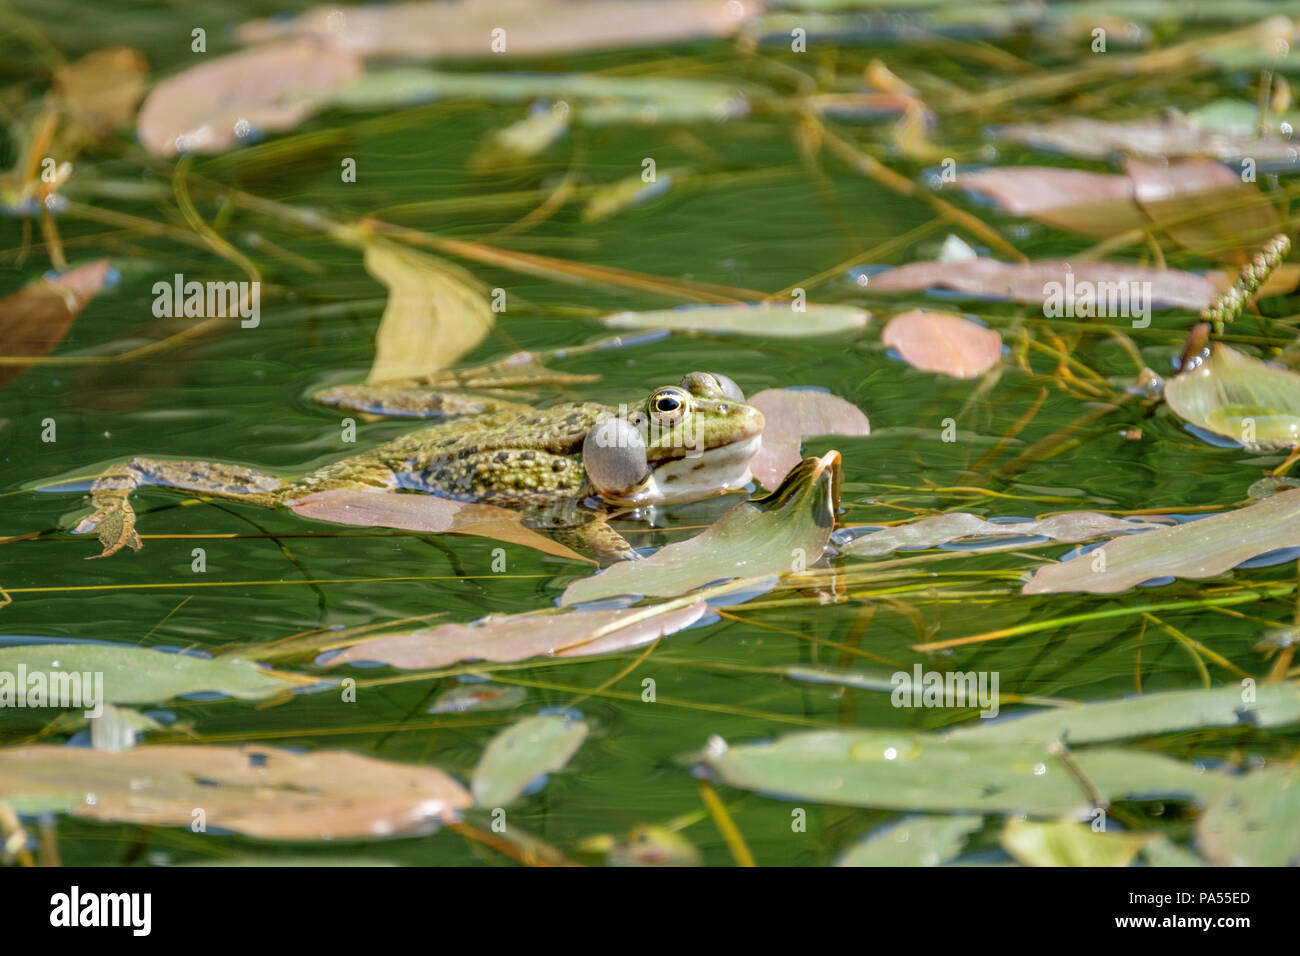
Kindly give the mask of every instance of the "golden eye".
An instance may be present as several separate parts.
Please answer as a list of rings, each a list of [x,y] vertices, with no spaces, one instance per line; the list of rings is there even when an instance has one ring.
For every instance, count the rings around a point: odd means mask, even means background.
[[[650,401],[650,407],[656,419],[663,423],[670,424],[680,419],[685,413],[687,401],[686,396],[678,389],[665,389],[655,394]]]
[[[680,408],[681,404],[679,399],[674,396],[666,395],[658,398],[655,403],[655,410],[661,412],[673,412]]]

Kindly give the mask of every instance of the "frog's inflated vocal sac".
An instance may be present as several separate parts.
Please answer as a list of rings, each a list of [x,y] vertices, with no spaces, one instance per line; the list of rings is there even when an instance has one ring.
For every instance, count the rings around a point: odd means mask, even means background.
[[[141,545],[128,497],[132,489],[149,484],[273,507],[328,489],[405,489],[507,507],[523,512],[533,526],[545,529],[574,529],[590,548],[603,557],[634,557],[627,544],[599,518],[619,511],[698,500],[742,489],[751,479],[748,463],[760,446],[764,420],[731,379],[721,374],[692,372],[677,385],[658,388],[623,414],[597,403],[563,403],[539,412],[523,406],[498,410],[487,416],[443,423],[408,434],[366,452],[324,466],[297,479],[287,479],[231,464],[134,458],[98,478],[92,486],[92,513],[74,529],[79,534],[98,529],[106,556]]]

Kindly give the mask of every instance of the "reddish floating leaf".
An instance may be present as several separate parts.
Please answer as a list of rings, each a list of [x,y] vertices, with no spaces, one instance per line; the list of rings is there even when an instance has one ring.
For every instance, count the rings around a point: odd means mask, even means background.
[[[894,316],[883,330],[882,339],[885,345],[898,351],[907,363],[920,370],[936,372],[960,378],[972,378],[981,375],[997,364],[1001,357],[1002,341],[999,333],[957,315],[917,309]]]

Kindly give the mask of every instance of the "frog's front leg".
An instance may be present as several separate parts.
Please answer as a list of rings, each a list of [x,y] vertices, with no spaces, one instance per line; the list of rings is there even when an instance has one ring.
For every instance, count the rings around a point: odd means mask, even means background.
[[[269,507],[279,504],[290,486],[278,477],[237,465],[199,461],[165,461],[136,457],[96,479],[92,486],[91,505],[95,510],[72,530],[81,535],[95,530],[105,550],[98,557],[108,557],[127,547],[137,551],[143,546],[135,529],[136,517],[129,500],[130,493],[136,488],[144,486],[169,487],[213,496],[236,498]]]

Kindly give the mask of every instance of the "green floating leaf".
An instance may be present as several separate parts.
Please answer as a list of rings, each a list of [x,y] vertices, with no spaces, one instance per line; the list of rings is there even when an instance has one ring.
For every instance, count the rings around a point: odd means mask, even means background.
[[[925,548],[960,540],[991,539],[988,545],[990,549],[1004,546],[1003,539],[1027,536],[1042,536],[1065,542],[1079,542],[1106,535],[1160,528],[1166,526],[1148,522],[1124,519],[1093,512],[1069,512],[1034,520],[1010,522],[993,522],[969,513],[955,512],[917,520],[865,534],[851,540],[841,548],[842,553],[864,557],[883,555],[901,548]],[[1012,546],[1023,546],[1017,540]]]
[[[765,498],[738,503],[701,534],[685,541],[667,545],[646,559],[618,563],[602,572],[569,585],[560,600],[564,606],[618,595],[669,596],[681,594],[717,580],[744,577],[763,577],[810,565],[819,559],[828,543],[839,501],[840,457],[834,450],[822,458],[807,458],[795,468],[777,490]]]
[[[1199,821],[1197,832],[1199,847],[1209,861],[1217,865],[1300,866],[1300,766],[1274,766],[1235,778],[1211,803]]]
[[[694,624],[708,609],[703,601],[673,602],[667,607],[630,608],[489,616],[471,624],[454,623],[402,633],[381,635],[348,648],[330,661],[330,665],[376,661],[404,669],[440,668],[463,660],[509,662],[541,656],[587,656],[608,653],[641,645]]]
[[[303,840],[362,839],[427,830],[434,822],[455,822],[459,811],[471,805],[470,795],[453,779],[435,767],[404,765],[335,750],[300,754],[274,748],[157,745],[116,753],[56,746],[32,746],[0,750],[0,799],[10,801],[19,813],[64,812],[91,820],[190,827],[198,818],[194,812],[201,809],[206,827],[226,829],[263,839]]]
[[[1250,357],[1217,342],[1208,359],[1199,366],[1168,381],[1165,386],[1165,399],[1171,409],[1183,420],[1214,433],[1230,438],[1249,448],[1272,449],[1300,443],[1300,375]]]
[[[474,771],[471,781],[471,791],[478,806],[485,808],[503,807],[513,803],[533,781],[541,775],[562,769],[585,740],[589,729],[584,722],[563,715],[553,714],[527,718],[503,730],[488,743]]]
[[[1051,741],[1063,739],[1072,745],[1218,726],[1278,727],[1300,723],[1300,686],[1286,683],[1260,685],[1252,689],[1253,700],[1245,701],[1242,687],[1165,691],[1044,711],[1025,716],[957,728],[948,733],[951,739],[993,741]]]
[[[155,703],[198,692],[217,692],[241,699],[260,699],[274,696],[302,683],[315,683],[310,679],[264,670],[255,663],[237,658],[210,659],[141,648],[91,644],[40,644],[0,648],[0,707],[20,691],[18,676],[20,667],[29,678],[29,700],[31,675],[66,675],[77,678],[84,698],[96,688],[97,675],[102,675],[103,702],[115,704]]]
[[[693,867],[702,865],[699,849],[680,833],[657,825],[641,825],[631,829],[625,839],[597,838],[585,842],[589,845],[596,843],[603,844],[606,865],[616,867]]]
[[[1147,864],[1154,867],[1203,867],[1207,865],[1205,861],[1189,850],[1176,844],[1163,834],[1158,834],[1142,848],[1142,855]]]
[[[1005,813],[1084,817],[1092,807],[1091,795],[1069,765],[1053,754],[1049,745],[1031,742],[980,743],[970,737],[954,740],[937,735],[875,730],[845,731],[789,733],[771,742],[731,747],[716,738],[701,756],[702,764],[727,784],[781,798],[910,811]],[[1206,801],[1224,787],[1225,777],[1155,753],[1113,749],[1074,751],[1071,761],[1104,801],[1128,798]]]
[[[803,311],[796,311],[790,303],[771,302],[755,304],[697,306],[651,311],[614,313],[600,320],[608,327],[627,329],[663,329],[774,337],[797,338],[835,334],[865,327],[872,313],[847,306],[807,304]]]
[[[1138,853],[1154,836],[1148,833],[1100,832],[1093,830],[1090,825],[1071,821],[1036,822],[1012,818],[1007,821],[1000,835],[1000,841],[1004,849],[1021,863],[1032,866],[1129,866]]]
[[[835,866],[937,866],[949,861],[959,855],[967,837],[981,827],[984,818],[974,815],[934,816],[908,818],[873,834],[849,848],[836,862]]]
[[[1024,595],[1069,592],[1118,593],[1153,578],[1168,576],[1201,579],[1216,576],[1259,554],[1300,544],[1300,489],[1278,493],[1249,506],[1169,527],[1113,540],[1098,549],[1065,562],[1040,567],[1022,589]]]

